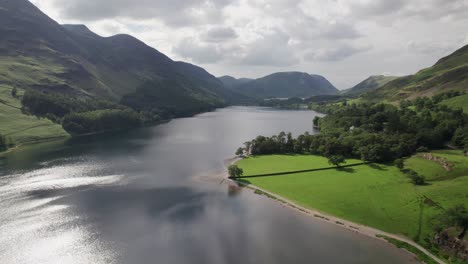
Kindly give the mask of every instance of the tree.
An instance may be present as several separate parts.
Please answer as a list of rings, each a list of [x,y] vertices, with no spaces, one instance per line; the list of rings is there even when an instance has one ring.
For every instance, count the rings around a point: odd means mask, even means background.
[[[235,155],[239,156],[243,155],[244,151],[243,148],[238,148],[236,152],[235,151]]]
[[[346,163],[346,162],[343,156],[341,155],[333,155],[329,157],[328,158],[328,163],[337,167],[341,166],[339,165],[345,163]]]
[[[424,185],[425,183],[425,177],[412,170],[406,170],[406,174],[411,180],[414,185]]]
[[[313,123],[314,127],[319,127],[319,123],[321,118],[319,116],[315,116],[313,120]]]
[[[11,91],[11,93],[12,97],[16,98],[17,96],[17,92],[18,92],[16,87],[14,87]]]
[[[396,159],[395,162],[394,161],[396,167],[401,170],[404,169],[404,160],[402,159]]]
[[[449,227],[454,226],[461,228],[462,230],[458,237],[463,238],[465,234],[468,227],[468,211],[464,205],[460,204],[448,209],[447,209],[442,218],[443,223]]]
[[[7,141],[6,143],[6,138],[0,134],[0,151],[4,151],[7,150],[8,146]]]
[[[228,168],[229,177],[232,178],[237,178],[242,176],[243,174],[243,169],[240,168],[236,165],[230,165]]]

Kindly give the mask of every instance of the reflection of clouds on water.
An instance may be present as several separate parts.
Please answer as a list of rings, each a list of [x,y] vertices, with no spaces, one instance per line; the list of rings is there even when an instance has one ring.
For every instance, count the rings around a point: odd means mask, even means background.
[[[86,225],[82,225],[84,215],[76,215],[72,204],[62,204],[57,202],[72,194],[71,190],[77,191],[98,186],[109,186],[117,183],[122,179],[122,175],[110,175],[100,176],[96,164],[84,164],[78,163],[74,160],[75,164],[40,169],[22,174],[11,175],[0,178],[0,206],[1,210],[0,219],[0,258],[3,263],[109,263],[110,256],[115,257],[110,247],[106,246],[104,242],[96,240],[96,236]],[[56,160],[40,165],[61,164],[70,160]],[[55,195],[46,195],[51,192]]]

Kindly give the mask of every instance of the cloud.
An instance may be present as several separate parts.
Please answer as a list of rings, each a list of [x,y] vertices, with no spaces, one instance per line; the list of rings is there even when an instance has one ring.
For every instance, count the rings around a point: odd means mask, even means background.
[[[220,42],[237,38],[238,36],[237,34],[232,28],[228,27],[215,27],[217,28],[212,28],[205,32],[202,36],[202,40],[206,42]]]
[[[349,1],[349,7],[354,16],[379,16],[392,14],[396,13],[400,11],[405,7],[405,3],[409,2],[411,1],[397,0],[367,0],[363,1]]]
[[[241,64],[257,66],[290,66],[299,63],[299,60],[289,44],[290,37],[286,33],[276,30],[260,37],[260,38],[249,44],[245,54],[240,61]]]
[[[320,49],[316,51],[311,51],[305,54],[304,58],[308,61],[316,61],[335,62],[340,61],[359,53],[365,52],[370,50],[371,46],[357,47],[349,45],[340,45],[342,46],[332,48],[328,48]]]
[[[452,0],[448,1],[444,0],[416,0],[414,1],[408,1],[405,9],[402,15],[411,16],[418,16],[427,19],[440,19],[444,18],[455,19],[467,19],[468,11],[468,2],[465,0]]]
[[[390,1],[386,0],[361,0],[359,1],[342,1],[345,2],[349,2],[350,13],[355,17],[362,19],[380,17],[386,19],[392,19],[388,16],[395,16],[393,17],[399,20],[406,19],[416,16],[425,19],[440,19],[444,18],[459,19],[465,19],[468,11],[468,2],[465,0],[412,0],[408,1],[400,0],[394,0]]]
[[[223,59],[223,54],[216,45],[207,44],[203,45],[197,40],[193,38],[186,38],[181,41],[173,48],[173,52],[177,54],[185,59],[189,59],[196,63],[205,64],[209,64],[218,62]]]
[[[143,20],[158,19],[163,21],[168,25],[176,27],[187,26],[200,23],[217,23],[222,17],[222,9],[232,1],[224,0],[173,0],[169,1],[163,0],[98,0],[52,0],[55,6],[59,9],[63,16],[72,19],[84,21],[95,21],[114,18],[128,18],[136,20]]]
[[[443,42],[421,42],[409,41],[406,46],[408,51],[413,53],[428,54],[438,54],[440,55],[449,53],[453,49],[453,45],[451,43]]]
[[[468,21],[468,0],[335,0],[329,1],[315,0],[106,0],[30,0],[49,15],[61,23],[84,23],[91,29],[104,36],[120,33],[131,34],[176,60],[189,60],[206,68],[216,75],[232,75],[240,77],[257,77],[277,71],[295,70],[322,74],[341,87],[348,87],[373,74],[385,72],[397,72],[403,74],[410,74],[433,64],[440,58],[468,43],[466,28]]]
[[[320,35],[329,39],[353,39],[358,38],[362,36],[353,26],[349,24],[339,23],[331,23],[330,25],[323,27],[325,28],[321,34]]]

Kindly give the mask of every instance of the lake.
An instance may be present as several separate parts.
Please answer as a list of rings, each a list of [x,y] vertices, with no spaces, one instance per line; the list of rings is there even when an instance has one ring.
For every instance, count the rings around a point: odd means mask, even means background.
[[[236,192],[230,191],[227,184],[216,173],[223,169],[224,160],[231,157],[237,148],[258,135],[272,135],[284,131],[297,135],[306,131],[312,132],[312,120],[317,113],[310,111],[287,111],[253,107],[231,107],[189,118],[177,119],[165,124],[124,133],[92,136],[33,145],[22,148],[0,159],[0,263],[190,263],[194,264],[261,263],[416,263],[413,256],[384,242],[361,235],[284,207],[247,189]]]

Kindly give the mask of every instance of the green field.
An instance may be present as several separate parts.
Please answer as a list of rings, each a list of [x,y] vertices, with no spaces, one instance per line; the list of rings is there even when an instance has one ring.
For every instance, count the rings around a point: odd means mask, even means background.
[[[317,169],[331,166],[328,162],[328,160],[324,158],[316,156],[304,155],[273,155],[267,156],[252,157],[242,160],[240,163],[244,169],[244,176],[262,174],[290,171],[296,171],[313,169]],[[360,160],[347,160],[346,164],[342,165],[349,165],[363,162]]]
[[[443,155],[459,163],[459,172],[464,170],[464,175],[458,175],[439,181],[431,180],[427,186],[414,186],[407,177],[394,166],[386,165],[360,165],[342,170],[336,169],[271,177],[248,178],[248,182],[263,189],[270,191],[293,201],[302,206],[320,211],[355,222],[373,227],[396,234],[401,234],[413,239],[424,246],[429,246],[425,240],[434,234],[434,223],[430,220],[442,212],[441,208],[446,208],[461,203],[468,206],[468,171],[464,168],[468,162],[468,157],[461,156],[461,152],[438,152],[436,155]],[[275,155],[248,158],[238,162],[239,166],[244,169],[245,175],[286,171],[296,169],[315,168],[329,166],[326,158],[314,156],[288,156]],[[434,166],[428,167],[422,163],[414,162],[415,158],[407,162],[408,167],[421,172],[431,171]],[[427,178],[437,179],[437,172]],[[347,163],[359,162],[354,160]]]
[[[10,139],[16,144],[28,143],[31,142],[59,137],[64,137],[69,135],[62,129],[61,125],[56,124],[47,119],[40,119],[34,116],[30,116],[26,115],[21,112],[21,104],[19,100],[11,96],[11,87],[0,85],[0,133]],[[23,93],[19,90],[19,94]]]
[[[462,155],[462,152],[458,150],[444,150],[440,151],[433,151],[432,154],[433,156],[445,159],[451,166],[450,172],[445,169],[437,162],[426,159],[423,157],[423,153],[416,155],[410,158],[405,161],[405,166],[414,170],[420,174],[425,176],[426,179],[436,181],[452,179],[464,176],[468,176],[468,158]]]
[[[464,94],[466,95],[459,96],[449,99],[442,101],[441,104],[446,105],[452,108],[459,109],[463,109],[464,113],[468,113],[468,94]]]

